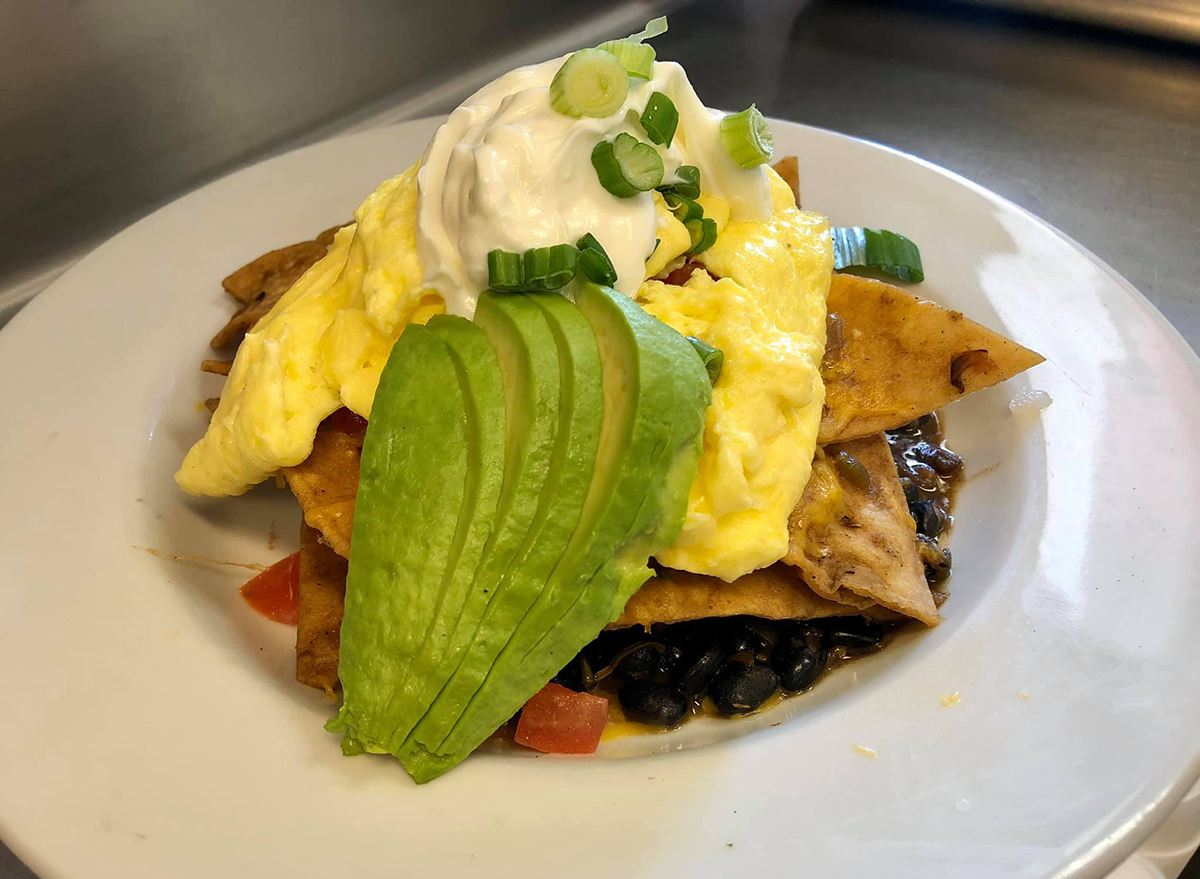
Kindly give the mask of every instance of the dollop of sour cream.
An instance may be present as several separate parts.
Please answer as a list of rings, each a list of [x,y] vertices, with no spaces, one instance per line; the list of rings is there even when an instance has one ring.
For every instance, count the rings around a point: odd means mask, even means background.
[[[728,200],[734,220],[766,220],[771,214],[771,196],[764,167],[744,170],[731,159],[719,137],[720,114],[703,106],[679,64],[656,61],[650,81],[632,78],[627,99],[617,112],[605,118],[572,118],[553,110],[547,91],[565,57],[512,71],[482,88],[451,113],[429,144],[420,166],[417,242],[425,289],[437,289],[450,313],[472,317],[479,292],[488,286],[487,253],[495,248],[519,253],[531,248],[574,242],[590,231],[608,253],[617,274],[616,289],[632,297],[645,278],[645,261],[654,249],[658,221],[651,192],[620,199],[604,189],[590,160],[595,144],[623,132],[649,143],[638,119],[651,95],[657,91],[672,99],[680,118],[671,147],[656,146],[664,162],[664,182],[669,183],[681,164],[699,167],[703,192]]]

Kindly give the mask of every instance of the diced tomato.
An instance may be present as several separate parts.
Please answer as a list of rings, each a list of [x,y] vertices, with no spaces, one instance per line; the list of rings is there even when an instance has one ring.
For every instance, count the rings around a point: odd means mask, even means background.
[[[322,427],[345,433],[356,433],[365,431],[368,423],[366,419],[362,418],[349,409],[342,406],[322,421]]]
[[[608,700],[601,696],[576,692],[555,683],[548,683],[524,705],[514,738],[517,743],[545,753],[574,754],[590,754],[596,750],[608,717]]]
[[[252,608],[269,619],[290,625],[298,624],[299,551],[281,560],[253,578],[241,587],[241,595]]]

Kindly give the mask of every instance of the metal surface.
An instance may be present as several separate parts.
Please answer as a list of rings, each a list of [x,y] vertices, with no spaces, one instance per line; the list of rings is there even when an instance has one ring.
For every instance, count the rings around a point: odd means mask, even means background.
[[[1163,311],[1195,348],[1200,340],[1200,50],[1182,45],[956,4],[781,0],[735,3],[712,0],[679,12],[658,44],[660,56],[682,60],[707,104],[738,109],[755,100],[766,113],[858,135],[922,156],[991,188],[1063,229],[1125,275]],[[15,0],[1,29],[0,162],[0,289],[31,288],[73,256],[157,204],[229,168],[285,147],[342,130],[445,109],[498,68],[589,40],[551,30],[579,17],[578,6],[546,12],[541,44],[529,44],[522,15],[487,21],[481,4],[441,2],[455,25],[435,27],[430,14],[387,3],[326,4],[298,0],[271,15],[263,4],[104,2],[97,0]],[[5,851],[0,850],[1,879],[31,876]],[[520,57],[490,51],[507,43],[521,48]],[[617,33],[623,26],[608,18],[602,29]]]
[[[1200,42],[1200,2],[1196,0],[959,0],[963,2],[1010,7],[1020,10],[1131,30],[1162,37]]]
[[[675,16],[659,52],[684,62],[702,98],[712,105],[740,108],[755,100],[765,112],[866,138],[921,156],[995,190],[1065,231],[1110,263],[1162,310],[1195,348],[1200,345],[1200,50],[1192,47],[950,4],[829,1],[811,5],[793,21],[732,15],[729,5],[711,2]]]
[[[344,130],[349,122],[402,106],[407,116],[446,110],[497,71],[556,54],[574,45],[629,32],[670,2],[511,0],[503,4],[463,0],[328,3],[317,0],[272,0],[247,4],[236,0],[34,0],[0,0],[5,23],[0,29],[0,229],[0,321],[79,256],[158,205],[251,160]]]

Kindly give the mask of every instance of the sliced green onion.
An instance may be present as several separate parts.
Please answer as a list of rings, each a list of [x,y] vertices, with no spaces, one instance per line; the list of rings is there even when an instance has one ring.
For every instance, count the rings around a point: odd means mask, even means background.
[[[773,136],[765,119],[753,103],[749,108],[738,113],[727,115],[721,120],[719,128],[722,142],[726,150],[739,166],[745,169],[750,169],[766,162],[770,159],[773,151]]]
[[[626,71],[628,76],[649,79],[652,75],[656,53],[652,47],[643,45],[644,41],[660,35],[668,30],[666,16],[650,20],[643,30],[624,39],[605,41],[596,48],[608,52],[618,59]]]
[[[567,243],[552,246],[535,248],[526,251],[523,260],[524,285],[526,290],[558,290],[565,286],[575,277],[577,250]]]
[[[618,111],[628,95],[629,77],[619,61],[611,53],[598,49],[582,49],[569,56],[553,79],[548,92],[553,109],[572,118],[587,117],[606,117]]]
[[[722,370],[724,357],[722,350],[709,345],[696,337],[688,336],[687,341],[691,343],[703,362],[711,384],[715,386]]]
[[[496,249],[489,252],[487,258],[488,267],[489,287],[501,292],[514,292],[521,289],[523,285],[522,261],[521,254]]]
[[[696,166],[682,165],[676,171],[676,180],[672,183],[658,188],[665,195],[669,193],[693,200],[699,198],[701,193],[700,184],[700,172]]]
[[[679,120],[678,112],[673,103],[665,94],[655,91],[649,98],[639,121],[651,142],[670,148]]]
[[[577,243],[579,269],[594,283],[612,287],[616,282],[617,274],[611,260],[598,241],[591,233],[586,233]]]
[[[661,183],[664,171],[661,155],[650,145],[642,142],[622,131],[613,141],[600,141],[593,150],[591,159],[601,183],[607,191],[618,197],[630,197],[655,188]]]
[[[717,226],[715,221],[709,218],[700,218],[702,219],[688,221],[685,225],[691,237],[691,246],[687,253],[697,254],[706,250],[714,244],[717,238]]]
[[[597,48],[613,55],[625,70],[628,76],[643,79],[651,79],[656,53],[655,49],[650,45],[625,39],[601,42]]]
[[[680,222],[686,224],[691,221],[701,219],[704,215],[702,206],[697,202],[691,199],[682,197],[670,192],[663,192],[664,199],[674,215]]]
[[[872,267],[908,283],[918,283],[924,280],[923,266],[917,245],[903,236],[890,231],[860,227],[836,227],[831,230],[834,254],[834,268],[839,271],[850,267]]]
[[[631,42],[639,43],[656,37],[668,31],[667,16],[661,16],[648,22],[645,28],[641,31],[631,35],[626,39]]]

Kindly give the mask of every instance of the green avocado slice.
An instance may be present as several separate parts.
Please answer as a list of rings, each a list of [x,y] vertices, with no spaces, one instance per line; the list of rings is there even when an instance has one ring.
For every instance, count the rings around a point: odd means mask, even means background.
[[[644,311],[629,298],[608,288],[586,283],[577,293],[575,315],[560,307],[552,321],[573,328],[570,335],[582,335],[586,323],[599,353],[603,416],[595,458],[577,524],[536,602],[516,627],[453,730],[440,746],[405,763],[417,782],[429,781],[458,764],[622,610],[626,601],[650,575],[647,557],[675,540],[681,525],[699,453],[705,411],[711,399],[711,386],[699,357],[685,338]],[[585,371],[577,368],[576,383]]]
[[[426,752],[437,749],[453,727],[522,616],[537,597],[546,577],[541,571],[556,560],[562,548],[546,561],[557,534],[565,529],[564,546],[578,517],[579,503],[556,499],[568,444],[560,441],[561,367],[553,332],[545,314],[529,296],[485,292],[479,297],[475,319],[489,337],[499,357],[506,399],[506,456],[500,502],[493,534],[472,588],[487,598],[487,605],[462,659],[397,754],[412,775]]]
[[[396,729],[406,722],[402,712],[392,710],[393,696],[407,678],[426,638],[445,582],[453,573],[475,511],[469,497],[468,470],[479,455],[477,432],[473,435],[470,392],[446,343],[427,327],[409,326],[398,340],[381,375],[372,416],[364,441],[341,636],[339,675],[343,689],[343,707],[326,729],[344,732],[343,752],[387,752]],[[396,500],[404,498],[403,522],[398,521]]]
[[[460,662],[487,604],[488,595],[472,588],[497,511],[504,465],[505,400],[498,357],[489,339],[479,326],[458,316],[437,315],[429,321],[426,328],[446,344],[462,385],[467,389],[467,426],[471,439],[467,451],[466,493],[455,536],[457,563],[445,570],[423,642],[397,686],[388,708],[395,727],[385,748],[394,754]],[[424,523],[412,523],[407,527],[424,528]],[[413,606],[425,611],[426,607],[419,602]]]
[[[505,668],[506,658],[514,653],[514,633],[542,628],[541,620],[554,617],[546,608],[562,597],[553,576],[577,531],[592,479],[603,423],[602,372],[596,341],[591,327],[574,303],[555,293],[534,293],[526,297],[544,312],[557,346],[561,383],[561,401],[554,467],[542,493],[548,517],[521,570],[521,576],[528,579],[528,588],[535,599],[520,618],[513,620],[501,651],[454,725],[438,752],[442,754],[469,754],[546,682],[509,677]],[[421,761],[424,765],[445,763],[444,759]]]

